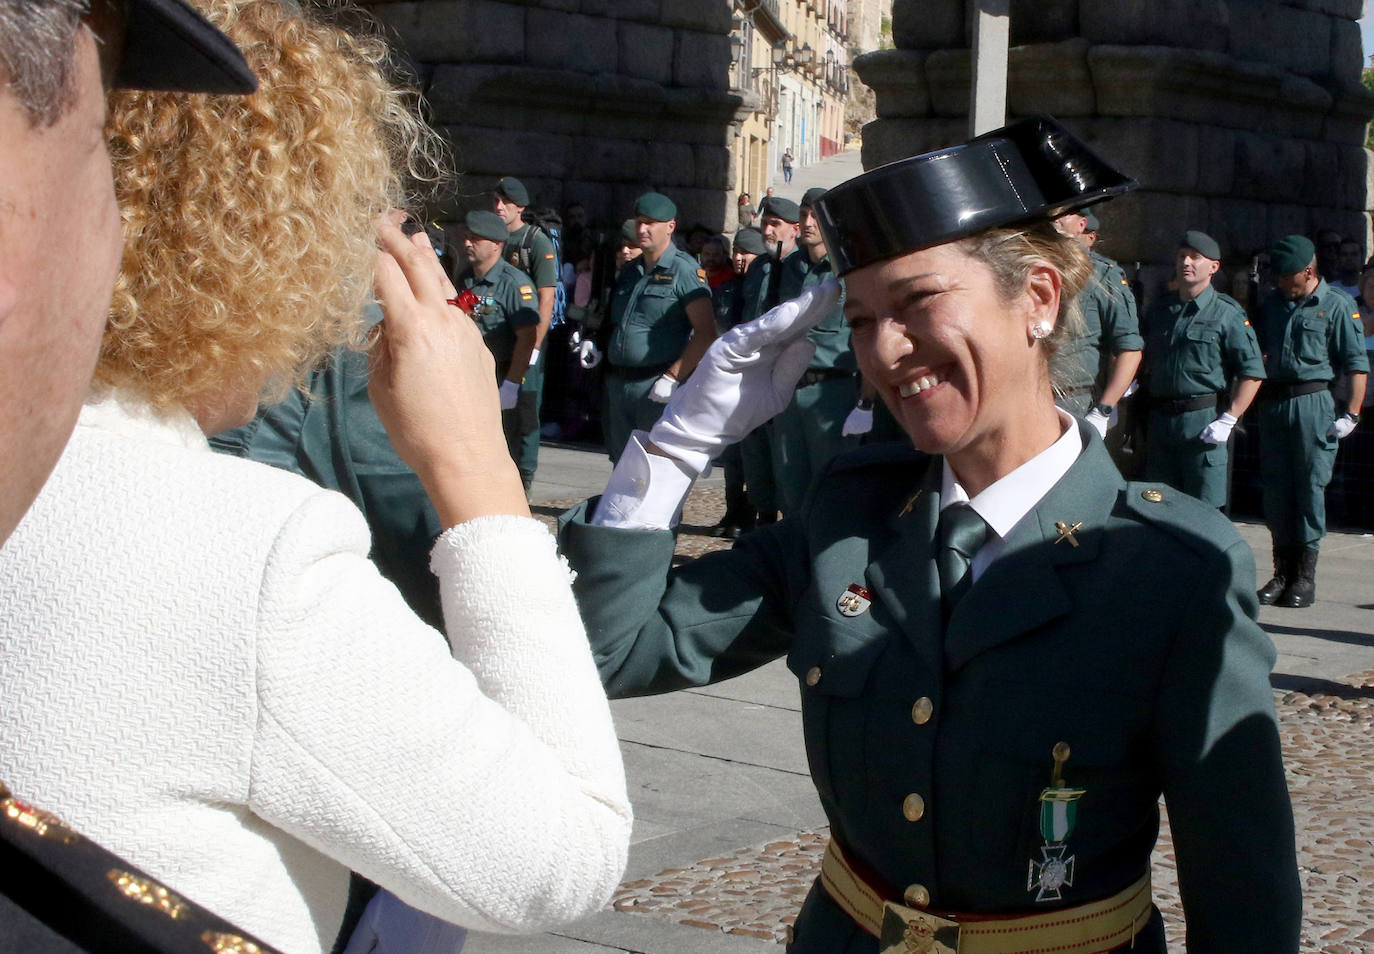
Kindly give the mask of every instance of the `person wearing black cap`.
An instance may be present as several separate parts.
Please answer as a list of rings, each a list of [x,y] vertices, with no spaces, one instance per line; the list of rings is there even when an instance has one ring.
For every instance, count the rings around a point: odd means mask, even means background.
[[[770,423],[775,482],[784,515],[798,509],[813,478],[836,455],[859,446],[859,435],[871,428],[873,397],[861,398],[858,372],[840,297],[832,311],[807,334],[816,349],[790,403]],[[790,300],[830,278],[833,274],[825,242],[813,208],[825,189],[817,187],[807,191],[800,205],[798,244],[805,269],[784,271],[779,292],[779,300]]]
[[[1085,328],[1068,350],[1066,365],[1071,371],[1059,398],[1059,405],[1091,424],[1103,438],[1118,419],[1117,407],[1133,380],[1142,358],[1143,339],[1140,334],[1135,300],[1124,272],[1118,263],[1094,250],[1100,225],[1092,211],[1070,211],[1055,219],[1056,226],[1079,241],[1088,253],[1094,269],[1093,279],[1080,294],[1078,304]]]
[[[550,329],[560,277],[560,267],[552,239],[544,229],[524,222],[523,212],[530,203],[529,191],[520,180],[509,176],[501,178],[493,194],[494,212],[503,222],[508,232],[503,251],[506,262],[528,276],[537,290],[539,322],[535,329],[534,344],[522,382],[515,394],[502,393],[503,410],[517,410],[519,452],[516,458],[527,493],[532,483],[537,467],[541,424],[540,415],[544,384],[544,370],[541,358],[543,342]]]
[[[1273,540],[1274,575],[1257,593],[1260,603],[1295,608],[1309,607],[1315,602],[1315,576],[1320,543],[1326,532],[1325,489],[1331,478],[1338,441],[1353,432],[1362,406],[1369,369],[1360,314],[1349,296],[1328,284],[1317,272],[1315,245],[1303,236],[1289,234],[1270,249],[1275,291],[1262,303],[1256,325],[1268,378],[1259,395],[1259,423],[1264,516]],[[1338,372],[1350,375],[1350,398],[1338,415],[1329,385]]]
[[[1124,191],[1133,185],[1056,122],[1043,118],[1015,124],[956,147],[882,166],[825,193],[816,209],[836,271],[846,280],[846,314],[859,367],[915,445],[877,444],[832,460],[798,513],[742,538],[734,548],[672,569],[672,518],[681,495],[718,449],[782,406],[811,356],[806,331],[832,308],[839,290],[829,282],[724,336],[644,441],[627,451],[593,513],[583,506],[565,516],[560,535],[603,678],[612,696],[656,692],[723,679],[783,654],[799,685],[808,759],[832,832],[821,873],[797,917],[790,954],[928,949],[1007,952],[1165,951],[1164,927],[1148,888],[1161,792],[1166,796],[1192,951],[1297,951],[1301,908],[1293,825],[1268,674],[1276,651],[1256,622],[1251,551],[1218,511],[1163,485],[1123,482],[1094,431],[1054,406],[1055,351],[1075,333],[1074,295],[1092,272],[1080,247],[1049,224],[1053,215]]]
[[[672,244],[678,210],[672,200],[661,193],[651,192],[641,195],[635,205],[636,234],[643,254],[625,265],[617,277],[611,307],[606,379],[607,402],[602,424],[609,457],[616,462],[633,431],[650,428],[681,381],[688,377],[716,335],[709,290],[704,271],[692,257]]]
[[[122,237],[103,132],[106,94],[111,87],[235,94],[252,92],[257,83],[238,49],[196,11],[177,0],[132,0],[126,5],[92,5],[76,0],[0,0],[0,255],[7,264],[0,280],[0,546],[6,541],[49,474],[71,432],[90,381],[120,260]],[[40,954],[109,950],[187,951],[200,944],[202,935],[248,936],[189,901],[175,921],[121,891],[109,872],[125,871],[134,893],[168,890],[143,872],[24,800],[22,789],[11,795],[0,778],[0,951]],[[40,237],[67,234],[69,246],[60,257]]]
[[[1142,379],[1148,401],[1146,479],[1163,482],[1220,509],[1227,504],[1228,442],[1232,429],[1249,407],[1266,375],[1256,336],[1239,302],[1212,288],[1212,279],[1220,267],[1222,253],[1216,241],[1202,231],[1188,230],[1180,240],[1175,260],[1175,288],[1154,301],[1144,317],[1145,352]]]

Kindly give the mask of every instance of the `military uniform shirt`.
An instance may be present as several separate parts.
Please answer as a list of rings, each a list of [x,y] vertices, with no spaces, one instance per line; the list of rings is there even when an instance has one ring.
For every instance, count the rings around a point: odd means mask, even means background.
[[[555,286],[559,280],[555,250],[551,239],[543,229],[537,229],[530,242],[530,274],[536,287],[543,288]],[[525,224],[511,233],[504,246],[503,255],[505,262],[518,270],[523,270],[520,258],[520,248],[526,234],[531,228],[530,224]]]
[[[857,371],[857,363],[851,346],[849,325],[844,316],[845,293],[841,279],[841,294],[834,307],[807,335],[816,346],[816,351],[808,367],[813,370],[830,370]],[[782,276],[779,302],[792,300],[808,289],[819,285],[834,275],[828,255],[815,263],[803,249],[801,257],[806,269],[798,273],[789,268]]]
[[[671,363],[680,357],[693,330],[685,307],[695,300],[711,298],[703,268],[685,252],[670,244],[654,267],[646,271],[643,255],[629,262],[618,275],[611,308],[612,331],[607,356],[613,366],[635,368]]]
[[[771,254],[759,255],[750,266],[745,275],[744,290],[745,299],[741,321],[749,321],[758,318],[771,307],[767,300],[775,264]],[[809,267],[809,258],[799,244],[781,260],[782,273],[778,282],[778,298],[776,303],[789,300],[788,289],[796,289],[791,297],[800,294],[800,289]]]
[[[511,361],[516,341],[516,329],[538,325],[539,319],[536,294],[529,277],[505,261],[498,260],[484,277],[478,279],[471,268],[459,278],[459,288],[472,290],[481,299],[472,314],[482,333],[484,342],[497,362],[507,364]]]
[[[1162,399],[1180,399],[1225,391],[1229,381],[1239,377],[1264,379],[1265,371],[1256,337],[1240,305],[1209,285],[1195,300],[1185,303],[1173,292],[1152,303],[1143,322],[1146,343],[1144,356],[1146,385],[1151,396]]]
[[[1093,265],[1093,277],[1077,298],[1085,329],[1083,335],[1066,347],[1064,367],[1069,370],[1069,386],[1073,388],[1093,388],[1099,391],[1105,385],[1110,356],[1123,352],[1141,350],[1144,345],[1139,328],[1135,299],[1123,270],[1115,261],[1089,250],[1089,257]]]
[[[1262,305],[1258,321],[1258,332],[1270,379],[1282,383],[1331,380],[1337,372],[1369,372],[1369,361],[1365,349],[1363,329],[1359,314],[1352,298],[1322,280],[1312,294],[1296,302],[1291,302],[1276,294],[1269,296]]]

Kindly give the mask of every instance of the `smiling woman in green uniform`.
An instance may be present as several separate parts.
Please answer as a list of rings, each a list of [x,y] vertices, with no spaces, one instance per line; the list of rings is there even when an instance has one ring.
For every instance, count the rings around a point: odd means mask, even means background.
[[[798,678],[809,766],[832,829],[821,875],[801,909],[789,949],[794,954],[954,951],[965,954],[1166,950],[1161,916],[1151,905],[1150,868],[1162,794],[1167,802],[1191,952],[1297,951],[1300,905],[1293,832],[1268,673],[1275,649],[1256,623],[1251,551],[1216,511],[1163,485],[1124,483],[1094,429],[1054,407],[1057,349],[1077,331],[1073,299],[1091,271],[1081,248],[1050,225],[1053,215],[1123,192],[1133,185],[1052,120],[1017,123],[958,147],[884,166],[830,190],[816,208],[836,272],[846,279],[845,310],[859,367],[915,446],[875,445],[838,458],[818,477],[799,512],[743,538],[735,548],[671,570],[673,516],[686,489],[716,452],[783,406],[812,355],[806,334],[839,296],[830,282],[721,337],[645,439],[631,441],[602,498],[566,517],[561,536],[602,677],[613,696],[657,692],[724,679],[782,655]]]

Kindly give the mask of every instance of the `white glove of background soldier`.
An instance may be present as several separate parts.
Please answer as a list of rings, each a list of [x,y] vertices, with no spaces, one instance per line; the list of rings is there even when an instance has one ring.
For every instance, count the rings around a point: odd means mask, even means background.
[[[867,434],[873,427],[873,410],[855,406],[849,413],[842,426],[842,436],[853,436]]]
[[[590,370],[596,367],[602,359],[602,355],[594,341],[589,339],[583,339],[576,350],[580,366],[585,369]]]
[[[519,395],[520,385],[516,382],[507,379],[502,381],[499,391],[500,393],[500,407],[502,411],[514,409],[517,403]]]
[[[704,473],[713,457],[780,412],[790,402],[797,382],[813,358],[815,347],[806,334],[833,309],[840,295],[838,282],[830,279],[748,323],[738,325],[716,340],[685,384],[680,387],[649,434],[650,440],[665,454],[682,462],[696,474]]]
[[[1237,418],[1228,413],[1222,413],[1218,418],[1206,426],[1199,435],[1200,439],[1209,444],[1222,444],[1226,443],[1234,426],[1237,422]]]
[[[1343,439],[1353,432],[1357,424],[1356,420],[1352,420],[1348,415],[1344,415],[1335,420],[1330,426],[1326,434],[1327,439]]]
[[[666,404],[670,399],[679,386],[678,380],[665,373],[656,379],[649,394],[649,399],[655,403]]]
[[[1108,430],[1111,424],[1110,418],[1103,414],[1095,405],[1084,415],[1083,420],[1090,425],[1098,432],[1099,436],[1105,439]]]

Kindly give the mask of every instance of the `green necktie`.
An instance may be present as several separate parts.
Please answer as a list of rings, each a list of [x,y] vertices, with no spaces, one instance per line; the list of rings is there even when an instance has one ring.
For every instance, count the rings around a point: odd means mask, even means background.
[[[950,613],[972,584],[970,569],[972,557],[987,539],[989,528],[983,518],[966,503],[950,505],[941,512],[938,525],[940,548],[936,556],[936,562],[945,610]]]

